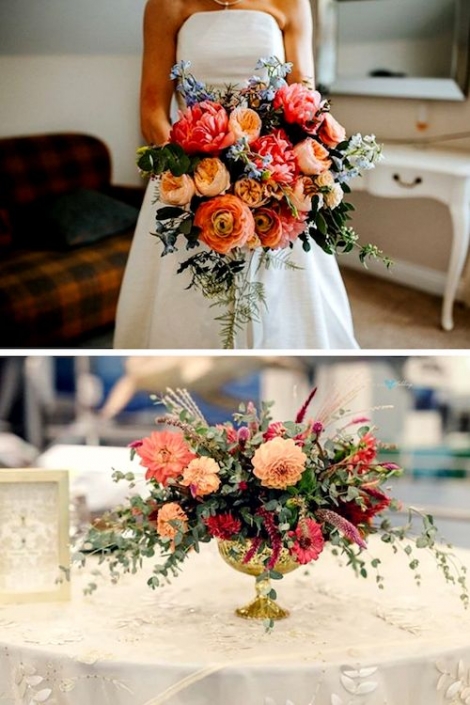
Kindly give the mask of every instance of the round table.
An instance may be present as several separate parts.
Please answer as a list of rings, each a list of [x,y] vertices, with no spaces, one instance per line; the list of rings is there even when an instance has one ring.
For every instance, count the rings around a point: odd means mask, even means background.
[[[73,573],[71,602],[0,606],[0,705],[161,705],[398,705],[470,704],[470,611],[463,608],[457,588],[446,583],[427,551],[419,550],[422,585],[416,586],[406,553],[393,554],[390,546],[372,540],[369,554],[381,558],[385,589],[378,589],[372,568],[367,579],[359,578],[326,549],[316,563],[293,572],[277,583],[278,602],[291,611],[291,616],[267,632],[262,623],[243,620],[234,615],[234,608],[248,602],[254,594],[254,579],[232,570],[220,559],[214,542],[188,558],[182,573],[169,584],[153,591],[145,584],[152,565],[135,574],[124,576],[117,585],[110,584],[106,567],[93,595],[84,596],[83,589],[90,581],[93,562]],[[455,551],[464,563],[470,566],[470,550]]]

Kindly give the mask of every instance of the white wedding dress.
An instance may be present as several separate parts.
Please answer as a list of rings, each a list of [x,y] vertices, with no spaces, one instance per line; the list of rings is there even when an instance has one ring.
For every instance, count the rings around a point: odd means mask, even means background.
[[[178,263],[193,254],[181,244],[178,252],[161,257],[162,245],[158,238],[151,235],[155,227],[155,185],[150,182],[147,189],[126,268],[118,306],[114,344],[116,349],[220,349],[219,324],[214,318],[222,309],[210,307],[210,302],[198,291],[185,288],[190,281],[186,274],[176,274]],[[260,267],[255,277],[264,284],[268,310],[262,309],[261,321],[254,321],[237,334],[235,348],[240,349],[356,349],[349,303],[335,258],[325,253],[313,243],[312,251],[306,254],[297,241],[290,259],[303,269],[293,270]],[[255,72],[255,66],[259,58],[274,55],[284,60],[283,36],[278,24],[270,14],[254,10],[228,10],[197,12],[188,18],[178,32],[177,59],[189,60],[194,77],[214,86],[235,83],[242,85]]]

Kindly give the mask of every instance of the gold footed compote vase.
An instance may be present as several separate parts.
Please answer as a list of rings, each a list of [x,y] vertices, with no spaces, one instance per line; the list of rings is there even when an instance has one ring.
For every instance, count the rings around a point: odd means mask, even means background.
[[[218,546],[220,555],[229,566],[240,572],[257,577],[266,572],[265,562],[271,555],[271,549],[266,547],[257,552],[248,562],[244,562],[245,556],[250,549],[252,543],[250,539],[240,540],[218,540]],[[278,605],[269,595],[271,591],[271,584],[268,577],[261,580],[257,580],[255,585],[256,593],[255,599],[247,605],[235,610],[237,615],[246,619],[279,620],[288,616],[289,612]],[[287,549],[283,548],[273,570],[283,575],[292,571],[299,567],[299,564]]]

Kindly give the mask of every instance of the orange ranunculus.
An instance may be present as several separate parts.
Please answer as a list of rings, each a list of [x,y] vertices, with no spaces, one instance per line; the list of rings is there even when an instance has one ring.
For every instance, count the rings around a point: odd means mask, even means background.
[[[256,208],[267,202],[268,198],[264,184],[250,177],[245,177],[236,181],[234,185],[234,193],[245,203],[252,208]]]
[[[158,511],[156,525],[157,532],[161,537],[169,538],[173,540],[178,532],[185,533],[188,528],[188,517],[178,503],[174,502],[170,502],[163,505],[161,509]],[[174,526],[169,522],[175,522]]]
[[[334,148],[341,142],[345,140],[346,134],[345,128],[329,113],[325,113],[323,119],[322,123],[318,131],[318,136],[327,147]]]
[[[213,250],[222,254],[226,254],[233,249],[244,245],[255,233],[255,226],[253,216],[248,206],[236,196],[227,194],[212,199],[201,204],[195,214],[194,225],[202,230],[199,235],[200,240]]]
[[[227,112],[221,104],[213,101],[203,101],[188,108],[173,125],[170,132],[170,143],[175,143],[181,146],[188,154],[205,153],[214,155],[233,144],[235,140],[234,136],[229,127],[229,120]]]
[[[278,215],[273,209],[263,207],[255,210],[254,213],[255,229],[262,246],[275,249],[279,247],[283,234],[281,221]]]
[[[300,125],[304,131],[310,134],[315,134],[319,126],[323,119],[323,114],[319,112],[322,100],[319,92],[311,89],[304,85],[299,83],[294,83],[289,85],[285,85],[278,89],[274,98],[273,103],[275,109],[281,108],[284,114],[284,118],[288,123]]]
[[[191,177],[186,174],[179,176],[175,176],[169,171],[161,173],[160,182],[159,197],[162,202],[169,205],[178,206],[183,206],[189,204],[195,193],[195,186]]]
[[[220,468],[216,461],[206,456],[202,456],[192,460],[184,471],[181,485],[190,487],[191,492],[194,497],[204,496],[217,490],[220,485],[220,480],[218,476]]]
[[[293,439],[286,439],[277,437],[262,444],[256,451],[252,460],[255,476],[261,480],[261,485],[270,488],[283,489],[296,484],[300,479],[305,468],[307,457],[303,451],[298,446]]]
[[[277,129],[271,133],[260,137],[252,143],[251,148],[254,156],[252,158],[253,162],[257,168],[263,171],[268,175],[267,181],[283,184],[289,184],[293,182],[298,174],[297,161],[293,150],[293,146],[285,131],[281,129]]]
[[[175,478],[179,476],[191,460],[196,457],[187,444],[181,433],[175,433],[167,431],[154,431],[150,436],[143,439],[141,444],[136,449],[136,453],[141,459],[140,465],[147,468],[146,479],[153,479],[165,486],[170,478]]]
[[[296,144],[293,151],[296,157],[299,169],[305,175],[317,175],[329,169],[331,165],[331,161],[328,150],[317,141],[311,138],[308,138]]]
[[[212,197],[219,195],[227,191],[230,186],[230,175],[226,167],[221,160],[215,157],[208,157],[201,160],[196,167],[194,174],[194,181],[198,192],[201,196]]]
[[[257,139],[260,135],[262,124],[261,118],[259,116],[255,111],[249,108],[237,107],[231,112],[229,119],[229,125],[232,132],[237,140],[244,137],[250,143]]]

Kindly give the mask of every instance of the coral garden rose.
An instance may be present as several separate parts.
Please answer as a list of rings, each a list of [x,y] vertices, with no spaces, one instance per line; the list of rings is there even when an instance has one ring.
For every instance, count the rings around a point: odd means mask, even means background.
[[[318,136],[327,147],[334,148],[341,142],[345,140],[346,134],[346,129],[329,113],[325,113],[320,127],[318,131]]]
[[[211,458],[203,456],[193,459],[184,471],[181,485],[188,486],[193,496],[198,497],[210,494],[217,490],[220,485],[220,480],[218,476],[220,468],[216,461]]]
[[[261,485],[270,488],[283,489],[296,484],[300,479],[305,468],[307,457],[301,449],[295,443],[293,439],[285,439],[277,437],[262,444],[255,452],[252,461],[254,475],[261,480]]]
[[[273,209],[262,207],[254,211],[255,230],[262,246],[275,249],[279,247],[283,235],[282,224],[279,216]]]
[[[298,562],[303,565],[308,563],[313,560],[317,560],[324,547],[325,543],[320,525],[311,518],[305,518],[299,522],[295,530],[289,532],[289,536],[295,540],[290,550],[295,556]]]
[[[318,112],[321,107],[322,99],[319,92],[311,89],[304,85],[299,83],[282,86],[276,93],[273,103],[275,109],[282,109],[286,122],[300,125],[307,134],[315,134],[323,120],[323,113]]]
[[[328,150],[317,141],[311,138],[308,138],[296,144],[293,150],[296,158],[298,166],[301,172],[306,175],[317,175],[329,169],[331,165],[331,161]]]
[[[162,202],[169,205],[178,206],[183,206],[189,204],[195,193],[195,186],[193,180],[189,175],[185,174],[178,176],[173,175],[169,170],[161,174],[160,181],[159,195]]]
[[[278,129],[267,135],[262,136],[250,145],[251,149],[253,153],[252,160],[256,167],[267,174],[266,180],[282,184],[291,184],[295,179],[298,172],[297,161],[293,150],[293,146],[283,129]]]
[[[283,248],[287,247],[291,243],[295,242],[300,234],[304,232],[307,226],[308,212],[304,211],[300,211],[296,217],[285,204],[281,204],[278,211],[282,227],[282,239],[279,246]]]
[[[258,138],[261,132],[262,122],[260,116],[253,110],[249,108],[237,107],[231,113],[229,119],[229,127],[236,140],[243,138],[245,138],[249,144]]]
[[[188,108],[173,125],[170,132],[170,142],[180,145],[188,154],[205,153],[215,155],[235,142],[234,136],[230,129],[228,113],[222,105],[213,101],[203,101]]]
[[[226,194],[202,203],[196,210],[194,221],[194,225],[202,230],[199,235],[199,240],[216,252],[226,254],[235,248],[242,246],[255,235],[255,225],[253,216],[248,206],[236,196],[231,194]]]
[[[153,479],[165,486],[171,478],[177,478],[192,459],[196,457],[189,447],[181,434],[167,431],[159,432],[155,431],[150,436],[143,439],[141,445],[135,449],[137,454],[141,459],[140,465],[147,468],[145,476],[147,480]]]
[[[227,191],[230,186],[230,175],[226,167],[221,160],[215,157],[206,157],[199,162],[194,173],[194,182],[199,195],[206,197],[213,197],[221,194]]]
[[[299,211],[311,211],[312,197],[315,192],[315,189],[312,178],[307,176],[297,178],[289,194],[289,199],[294,207]]]
[[[170,502],[163,505],[161,509],[158,511],[156,523],[156,528],[159,535],[166,538],[174,539],[178,532],[185,533],[188,527],[188,517],[178,503],[174,502]]]
[[[252,208],[256,208],[266,203],[268,198],[264,184],[250,177],[245,177],[236,181],[234,185],[234,193],[245,203]]]
[[[333,174],[329,171],[325,171],[315,177],[315,183],[318,188],[332,188],[335,183]]]
[[[335,208],[340,204],[343,199],[344,193],[340,185],[335,183],[332,188],[327,192],[323,194],[325,205],[331,209]]]

